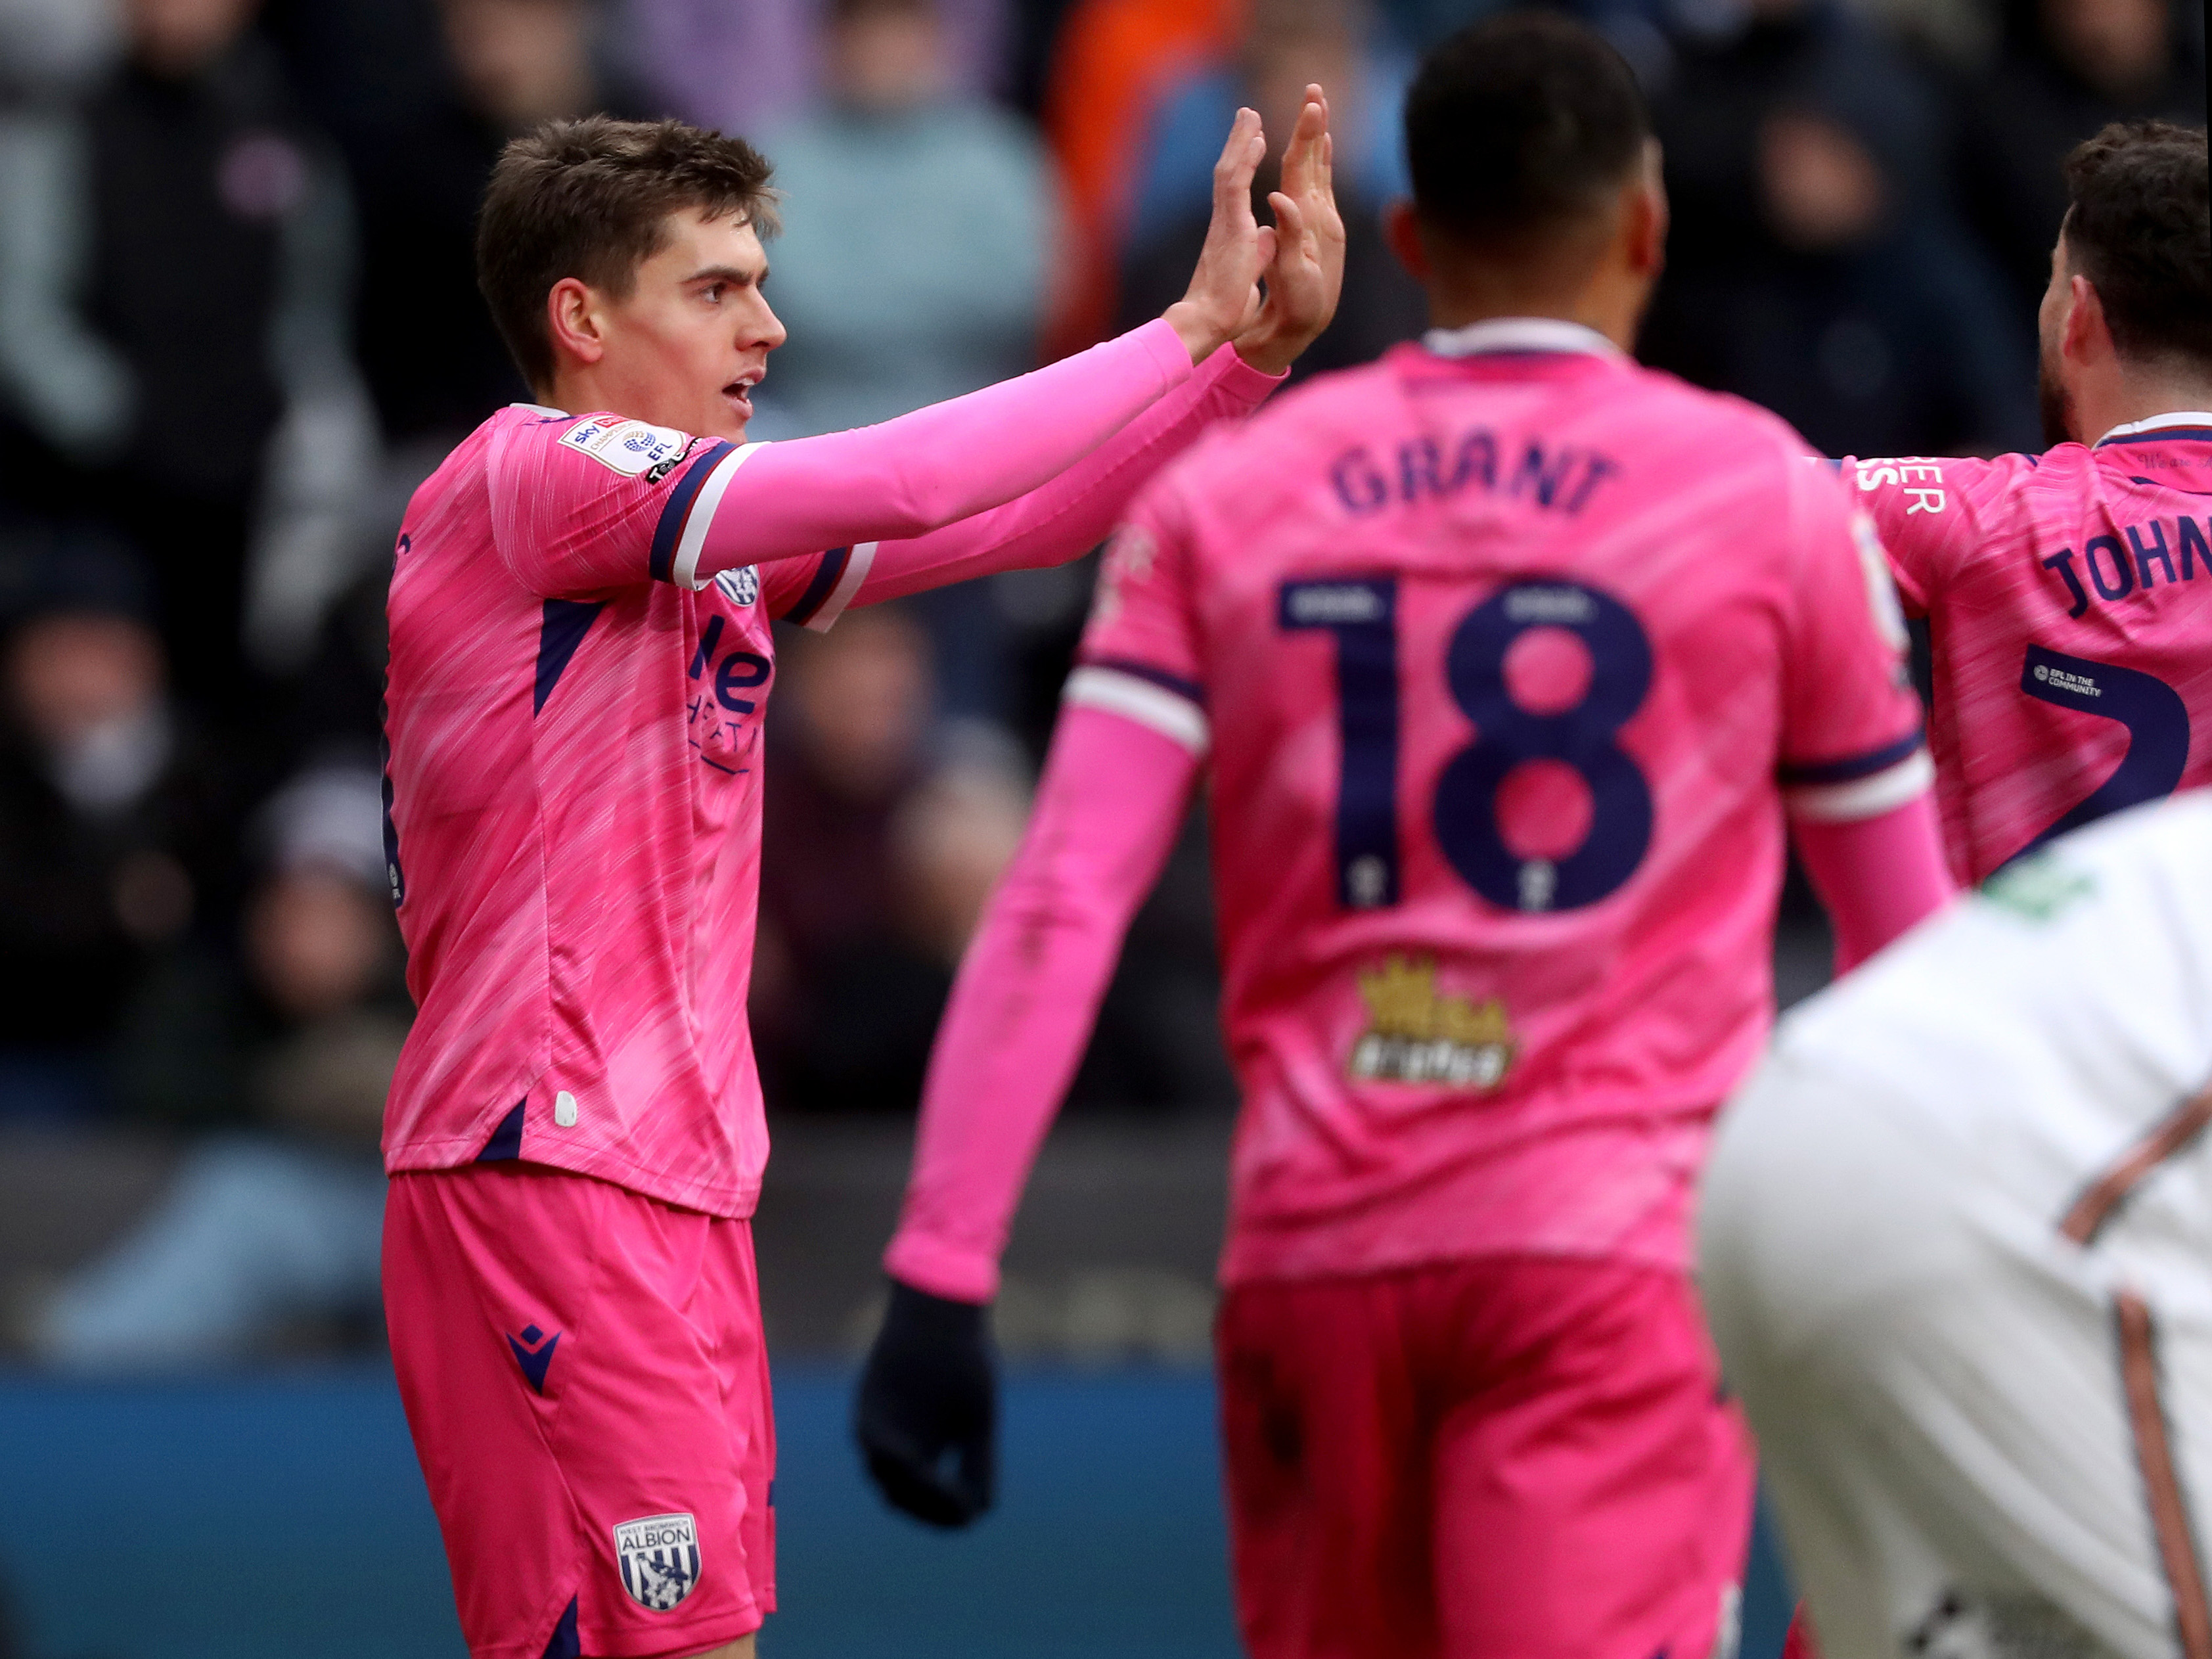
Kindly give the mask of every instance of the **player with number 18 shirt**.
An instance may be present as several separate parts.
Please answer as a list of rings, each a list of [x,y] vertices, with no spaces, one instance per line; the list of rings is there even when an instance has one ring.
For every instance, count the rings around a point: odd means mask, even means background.
[[[1903,672],[1904,628],[1871,528],[1779,420],[1638,368],[1621,348],[1657,262],[1660,223],[1632,79],[1609,47],[1560,20],[1514,17],[1476,27],[1432,54],[1407,106],[1418,201],[1439,262],[1534,238],[1437,236],[1464,180],[1508,179],[1559,130],[1611,136],[1571,199],[1607,201],[1590,286],[1546,314],[1479,316],[1291,395],[1237,432],[1210,434],[1144,495],[1111,548],[1029,838],[964,964],[930,1073],[915,1179],[886,1267],[908,1296],[986,1302],[1024,1171],[1076,1062],[1120,938],[1206,769],[1229,1044],[1241,1092],[1218,1341],[1240,1615],[1257,1659],[1346,1654],[1695,1657],[1723,1650],[1751,1516],[1752,1456],[1709,1355],[1688,1269],[1688,1217],[1712,1111],[1754,1060],[1771,1018],[1771,950],[1789,804],[1848,938],[1878,945],[1942,889],[1919,707]],[[880,1340],[861,1422],[889,1419],[902,1333]],[[1431,274],[1431,313],[1458,323],[1454,277]]]

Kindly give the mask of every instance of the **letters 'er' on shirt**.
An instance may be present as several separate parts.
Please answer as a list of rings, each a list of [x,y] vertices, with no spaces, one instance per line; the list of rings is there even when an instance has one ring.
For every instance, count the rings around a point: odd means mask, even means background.
[[[2212,654],[2204,647],[2212,594],[2212,412],[2185,412],[2121,428],[2093,447],[2063,444],[2043,454],[1978,459],[1899,458],[1845,461],[1842,476],[1876,521],[1908,610],[1929,619],[1934,680],[1930,730],[1948,856],[1960,881],[1974,884],[2043,840],[2129,805],[2212,781]]]
[[[1805,817],[1875,817],[1929,787],[1919,707],[1903,672],[1904,626],[1872,527],[1786,426],[1760,410],[1640,369],[1594,334],[1569,325],[1511,319],[1445,335],[1310,386],[1236,434],[1216,434],[1161,478],[1115,541],[1068,699],[1137,720],[1211,757],[1210,811],[1230,1043],[1243,1094],[1225,1277],[1300,1277],[1517,1249],[1684,1262],[1686,1210],[1710,1115],[1753,1060],[1771,1019],[1771,926],[1784,859],[1784,797]]]
[[[479,427],[418,493],[407,517],[392,582],[387,851],[418,1015],[396,1074],[385,1128],[386,1162],[395,1171],[517,1155],[595,1175],[669,1201],[721,1214],[749,1213],[767,1150],[744,1006],[757,902],[762,720],[774,672],[770,620],[784,616],[823,626],[852,596],[848,550],[724,571],[701,589],[671,579],[696,551],[736,448],[629,421],[514,406]]]

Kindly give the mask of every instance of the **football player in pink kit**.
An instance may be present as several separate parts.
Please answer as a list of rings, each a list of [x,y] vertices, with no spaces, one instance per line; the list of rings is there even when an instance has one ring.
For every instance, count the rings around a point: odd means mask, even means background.
[[[1957,878],[1972,884],[2045,840],[2124,807],[2212,781],[2212,654],[2207,654],[2198,583],[2212,594],[2212,276],[2205,133],[2159,123],[2116,125],[2077,149],[2065,164],[2070,200],[2039,318],[2047,453],[1986,459],[1899,458],[1846,462],[1844,474],[1876,521],[1908,609],[1929,620],[1935,677],[1931,735],[1948,858]]]
[[[991,570],[1063,562],[1097,543],[1141,483],[1212,422],[1250,411],[1333,312],[1343,241],[1329,187],[1325,106],[1315,88],[1288,148],[1273,228],[1254,222],[1249,186],[1266,143],[1256,115],[1241,112],[1216,175],[1216,220],[1188,295],[1158,322],[1026,378],[866,430],[779,445],[743,443],[750,390],[784,332],[762,296],[769,169],[748,145],[676,124],[557,123],[509,147],[494,175],[480,225],[481,284],[518,362],[546,404],[504,410],[458,447],[410,505],[391,588],[386,846],[418,1014],[386,1113],[386,1302],[400,1387],[452,1563],[463,1629],[477,1659],[750,1653],[774,1595],[773,1433],[748,1223],[768,1146],[744,1014],[758,875],[761,708],[774,681],[772,619],[824,627],[842,610]]]
[[[887,1256],[893,1301],[861,1384],[858,1432],[886,1495],[923,1517],[957,1523],[989,1502],[992,1383],[984,1316],[1022,1180],[1076,1063],[1127,924],[1206,771],[1229,1038],[1243,1092],[1217,1342],[1237,1600],[1246,1645],[1259,1658],[1698,1659],[1729,1651],[1753,1498],[1751,1451],[1717,1377],[1688,1272],[1688,1211],[1713,1109],[1755,1059],[1771,1021],[1771,937],[1789,807],[1850,961],[1876,948],[1947,896],[1920,724],[1881,552],[1837,483],[1772,416],[1637,368],[1626,354],[1662,258],[1665,204],[1634,78],[1610,46],[1564,19],[1516,15],[1457,35],[1424,64],[1405,117],[1416,197],[1393,239],[1428,289],[1435,331],[1372,367],[1324,378],[1170,468],[1116,534],[1026,842],[964,964],[933,1064],[905,1216]]]

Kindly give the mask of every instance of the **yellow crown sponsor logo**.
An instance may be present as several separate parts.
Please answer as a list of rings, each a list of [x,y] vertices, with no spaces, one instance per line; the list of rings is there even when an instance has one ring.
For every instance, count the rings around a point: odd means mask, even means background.
[[[1518,1046],[1502,1002],[1493,998],[1476,1006],[1466,996],[1438,995],[1433,959],[1412,959],[1393,955],[1375,968],[1358,971],[1358,986],[1370,1013],[1370,1027],[1353,1045],[1348,1074],[1357,1081],[1385,1081],[1490,1090],[1498,1087],[1509,1071]]]

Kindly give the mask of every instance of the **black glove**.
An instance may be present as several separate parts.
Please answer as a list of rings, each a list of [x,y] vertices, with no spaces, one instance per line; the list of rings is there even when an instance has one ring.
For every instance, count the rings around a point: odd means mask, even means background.
[[[856,1400],[855,1434],[872,1479],[890,1504],[929,1524],[949,1528],[966,1526],[990,1508],[994,1498],[996,1379],[986,1306],[942,1298],[893,1279],[888,1310],[868,1356]]]

